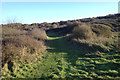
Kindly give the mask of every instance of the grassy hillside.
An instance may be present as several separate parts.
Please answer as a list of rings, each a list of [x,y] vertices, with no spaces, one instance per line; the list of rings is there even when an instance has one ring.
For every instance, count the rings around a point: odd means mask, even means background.
[[[47,48],[48,54],[45,54],[42,60],[38,60],[36,63],[30,64],[27,63],[15,64],[19,66],[18,67],[14,72],[10,72],[9,70],[6,70],[7,74],[3,76],[5,77],[12,78],[80,78],[97,79],[119,79],[120,77],[120,70],[119,66],[120,62],[120,56],[117,51],[115,53],[114,51],[103,53],[105,52],[100,52],[96,50],[92,51],[88,50],[92,48],[85,44],[80,44],[80,46],[74,46],[70,44],[64,36],[58,37],[56,37],[57,36],[56,34],[52,33],[48,33],[49,36],[53,36],[53,37],[48,37]],[[55,36],[54,38],[54,34]]]
[[[77,20],[54,23],[30,24],[32,25],[22,24],[11,24],[3,25],[3,30],[2,34],[3,36],[2,45],[3,49],[2,54],[2,77],[3,79],[14,78],[27,78],[25,79],[32,78],[64,78],[69,79],[67,78],[75,79],[73,78],[86,79],[120,79],[120,57],[119,38],[120,34],[119,29],[119,21],[118,17],[120,17],[118,13],[114,15],[110,15],[102,17],[93,18],[89,18]]]

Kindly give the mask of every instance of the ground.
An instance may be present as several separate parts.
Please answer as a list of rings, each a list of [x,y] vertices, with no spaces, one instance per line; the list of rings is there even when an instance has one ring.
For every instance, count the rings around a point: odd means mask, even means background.
[[[58,36],[57,34],[53,33],[47,33],[48,37],[47,46],[47,52],[43,57],[41,61],[41,59],[37,61],[38,62],[32,64],[24,63],[16,64],[18,67],[13,70],[15,71],[11,72],[9,70],[5,70],[7,74],[4,75],[4,77],[13,78],[81,78],[98,79],[120,79],[120,54],[119,56],[118,52],[101,52],[94,50],[91,52],[89,52],[89,46],[85,45],[86,44],[81,44],[81,46],[75,46],[70,42],[68,40],[65,36]],[[7,66],[6,64],[5,66]]]

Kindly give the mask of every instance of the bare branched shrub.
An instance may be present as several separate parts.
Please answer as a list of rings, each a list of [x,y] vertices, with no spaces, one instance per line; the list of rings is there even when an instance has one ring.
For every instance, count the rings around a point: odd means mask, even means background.
[[[95,35],[92,31],[89,25],[83,24],[78,24],[78,25],[74,27],[73,32],[73,37],[79,39],[89,39],[94,37]]]
[[[14,18],[9,18],[6,20],[7,24],[8,27],[17,29],[21,29],[22,25],[22,23],[19,23],[22,21],[19,21],[17,17],[12,17]]]

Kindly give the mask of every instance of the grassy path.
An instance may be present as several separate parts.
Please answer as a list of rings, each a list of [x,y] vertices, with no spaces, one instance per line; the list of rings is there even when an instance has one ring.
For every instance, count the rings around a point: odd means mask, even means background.
[[[71,45],[64,36],[59,37],[55,34],[53,33],[49,33],[48,38],[48,45],[47,43],[48,49],[46,50],[50,53],[48,53],[49,60],[47,57],[48,61],[45,60],[45,63],[49,63],[50,62],[52,67],[53,65],[55,66],[51,69],[55,70],[56,72],[52,71],[54,72],[50,75],[53,75],[50,77],[57,78],[91,78],[89,79],[97,78],[95,79],[100,78],[104,79],[111,78],[120,78],[120,76],[118,76],[120,73],[120,68],[117,67],[119,67],[120,57],[118,54],[119,53],[110,52],[112,53],[101,53],[97,51],[93,51],[90,54],[88,49],[90,48],[89,46],[85,44],[81,44],[81,46],[75,46]],[[116,55],[116,59],[115,57]]]
[[[12,77],[33,78],[81,78],[98,79],[120,79],[120,59],[120,55],[116,52],[104,53],[97,51],[95,51],[89,52],[90,47],[88,45],[84,44],[80,44],[80,46],[75,46],[71,45],[71,43],[67,41],[67,39],[63,36],[57,36],[57,34],[53,33],[48,33],[47,49],[48,53],[44,55],[43,59],[37,62],[38,63],[30,64],[23,64],[19,65],[19,67],[13,72],[9,72],[8,70],[9,75],[5,75],[8,77]]]

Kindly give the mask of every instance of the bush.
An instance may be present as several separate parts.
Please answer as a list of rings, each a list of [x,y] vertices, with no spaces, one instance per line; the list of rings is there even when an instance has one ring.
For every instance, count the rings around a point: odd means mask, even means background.
[[[19,61],[22,60],[24,62],[29,62],[31,63],[36,61],[38,57],[42,57],[42,52],[43,54],[46,48],[44,45],[45,42],[44,41],[46,38],[47,37],[45,31],[41,30],[34,29],[31,31],[27,32],[23,30],[14,29],[9,27],[4,27],[3,30],[3,35],[2,33],[3,38],[2,43],[2,63],[3,65],[9,62],[10,61],[17,61],[15,60]],[[42,40],[35,39],[34,37],[40,38]],[[32,35],[27,35],[29,33]]]
[[[107,38],[112,37],[112,32],[110,27],[103,24],[93,24],[92,27],[92,31],[96,33],[97,36],[107,37],[109,37]]]
[[[8,27],[16,29],[21,29],[22,28],[22,24],[20,23],[11,23],[7,24]]]
[[[85,24],[79,24],[79,25],[74,27],[72,34],[72,38],[73,36],[72,40],[76,42],[88,44],[90,46],[98,46],[102,48],[103,49],[105,49],[103,51],[107,52],[114,47],[115,47],[116,40],[114,39],[116,39],[113,35],[112,37],[112,32],[110,27],[102,24],[94,24],[90,27],[89,25]]]
[[[89,25],[83,24],[78,24],[78,25],[74,27],[73,32],[74,33],[72,33],[74,38],[81,39],[89,39],[94,37],[94,35]]]
[[[36,28],[32,29],[34,30],[28,32],[28,35],[33,37],[39,40],[46,40],[47,38],[46,32],[42,29]]]
[[[57,24],[53,24],[52,27],[53,28],[57,28],[59,26]]]

